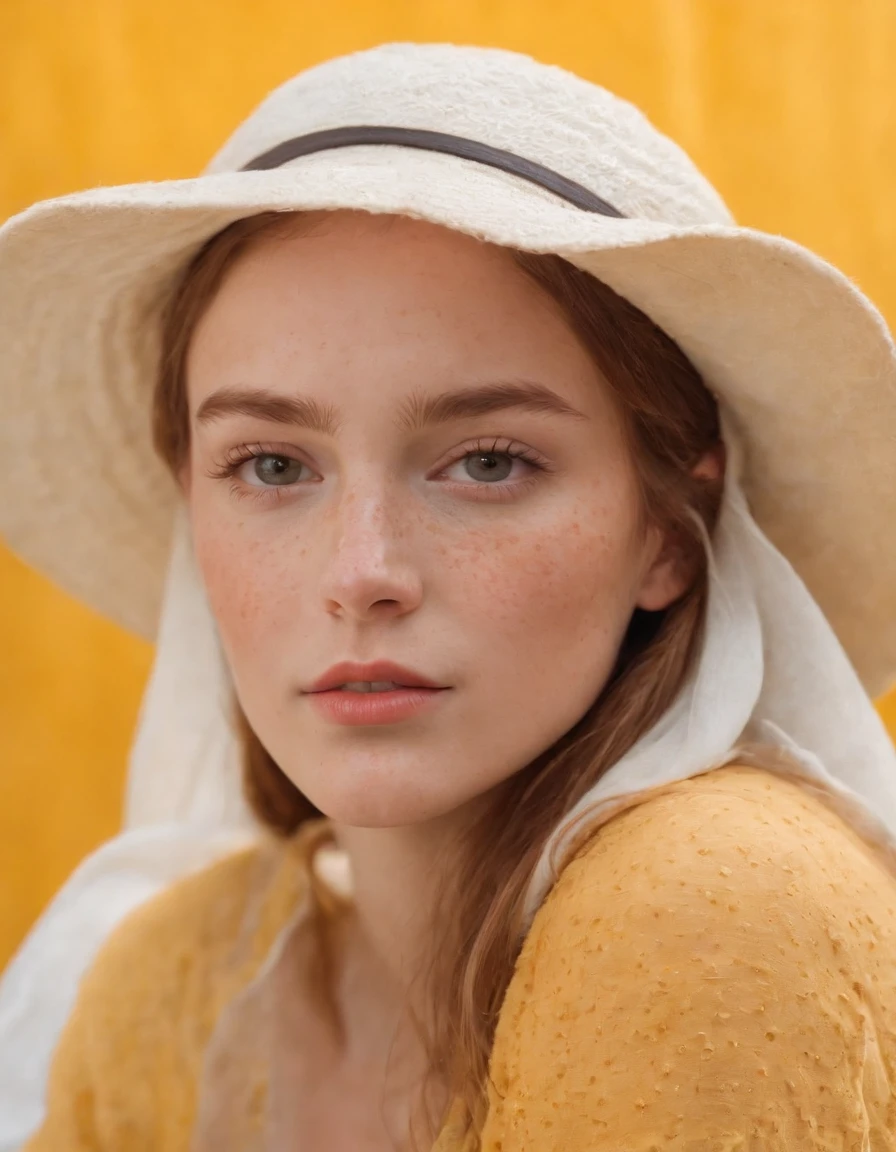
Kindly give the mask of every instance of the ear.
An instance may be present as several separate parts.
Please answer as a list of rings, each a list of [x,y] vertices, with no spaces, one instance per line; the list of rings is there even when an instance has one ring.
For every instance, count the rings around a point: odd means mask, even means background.
[[[658,611],[667,607],[686,592],[693,578],[692,564],[688,559],[682,546],[673,533],[654,527],[652,545],[655,550],[654,558],[644,577],[634,606],[650,611]],[[724,474],[725,454],[724,445],[720,442],[702,456],[690,471],[693,477],[704,480],[717,480]]]
[[[691,565],[686,562],[682,547],[670,533],[660,534],[660,529],[653,529],[654,534],[660,535],[659,543],[654,545],[655,557],[644,576],[634,606],[647,611],[658,611],[666,608],[686,592],[692,579]]]

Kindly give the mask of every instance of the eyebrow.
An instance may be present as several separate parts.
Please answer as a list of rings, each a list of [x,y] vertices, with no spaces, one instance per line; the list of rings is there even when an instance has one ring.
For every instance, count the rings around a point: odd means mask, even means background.
[[[416,432],[435,425],[512,409],[586,420],[587,416],[544,385],[526,381],[493,383],[441,393],[434,396],[411,395],[399,408],[396,424],[401,431]],[[309,398],[284,396],[265,389],[222,388],[206,398],[196,412],[196,422],[202,425],[230,416],[242,415],[270,422],[299,426],[330,436],[335,436],[340,426],[337,409]]]

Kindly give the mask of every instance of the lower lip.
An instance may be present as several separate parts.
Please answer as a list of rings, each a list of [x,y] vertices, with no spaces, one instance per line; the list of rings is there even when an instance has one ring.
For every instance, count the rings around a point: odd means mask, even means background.
[[[323,716],[334,723],[351,726],[387,724],[400,722],[418,715],[432,708],[448,689],[439,688],[435,689],[410,687],[378,692],[355,692],[338,689],[310,693],[309,697],[313,707]]]

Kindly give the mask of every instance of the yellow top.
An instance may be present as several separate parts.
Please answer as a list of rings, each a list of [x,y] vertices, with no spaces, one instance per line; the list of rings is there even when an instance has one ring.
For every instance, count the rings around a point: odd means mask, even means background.
[[[608,822],[564,870],[529,931],[500,1016],[492,1054],[490,1107],[482,1142],[484,1152],[890,1152],[896,1145],[896,881],[882,859],[813,794],[782,778],[739,765],[671,785]],[[239,853],[185,881],[134,913],[114,934],[86,978],[53,1062],[47,1119],[27,1152],[187,1152],[196,1117],[199,1076],[205,1050],[221,1009],[249,982],[295,910],[305,884],[287,848]],[[437,1152],[463,1152],[449,1124],[436,1143]]]

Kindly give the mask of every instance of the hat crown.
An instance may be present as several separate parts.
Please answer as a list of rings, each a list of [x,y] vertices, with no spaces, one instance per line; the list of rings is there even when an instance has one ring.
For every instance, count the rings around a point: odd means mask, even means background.
[[[556,66],[543,64],[525,55],[501,49],[435,44],[390,44],[330,60],[296,75],[273,91],[235,131],[206,169],[209,174],[236,170],[288,139],[320,131],[364,124],[427,130],[468,138],[507,151],[544,166],[580,184],[614,206],[625,216],[684,224],[731,223],[731,215],[718,194],[680,147],[657,130],[636,107],[606,90]]]

